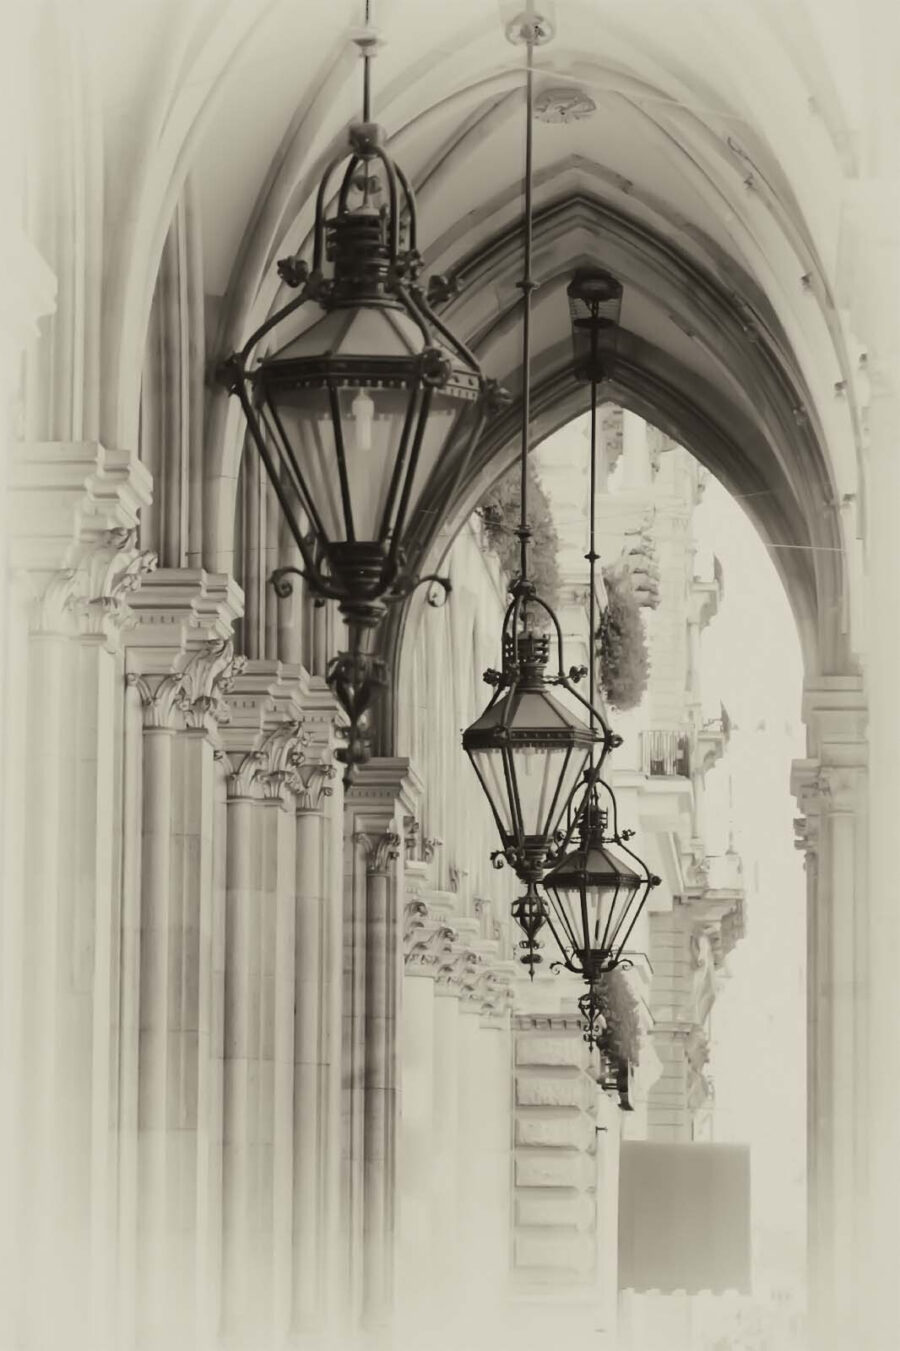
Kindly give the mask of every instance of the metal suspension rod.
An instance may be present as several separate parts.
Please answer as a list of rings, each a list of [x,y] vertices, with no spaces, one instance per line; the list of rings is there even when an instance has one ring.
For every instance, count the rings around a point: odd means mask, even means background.
[[[371,77],[370,73],[371,55],[371,44],[367,44],[363,51],[363,123],[369,123],[371,119]],[[370,24],[371,0],[366,0],[365,7],[365,26],[368,30]]]
[[[531,350],[531,295],[535,285],[531,275],[533,234],[533,70],[534,35],[530,30],[526,42],[526,110],[525,203],[524,274],[519,286],[523,293],[523,381],[521,435],[521,462],[520,567],[522,580],[527,579],[527,548],[529,536],[527,509],[527,470],[530,430],[531,380],[530,362]]]
[[[597,387],[596,372],[597,350],[597,326],[595,322],[592,327],[591,419],[590,438],[590,483],[589,522],[589,582],[590,586],[589,603],[589,700],[591,706],[590,723],[592,730],[595,724],[594,700],[595,694],[595,674],[594,647],[596,639],[596,601],[595,588],[597,555],[596,550],[596,533],[595,510],[596,485],[597,435],[596,421],[597,411]]]
[[[596,524],[597,398],[597,377],[598,339],[597,306],[593,303],[591,333],[591,412],[590,441],[589,498],[589,550],[587,556],[589,563],[589,623],[588,646],[589,696],[589,722],[592,732],[596,726],[595,697],[596,596],[595,591],[597,554],[596,549]],[[589,830],[593,823],[593,787],[588,791],[587,806],[587,825]],[[589,774],[592,781],[595,761],[595,749],[592,743],[589,760]]]

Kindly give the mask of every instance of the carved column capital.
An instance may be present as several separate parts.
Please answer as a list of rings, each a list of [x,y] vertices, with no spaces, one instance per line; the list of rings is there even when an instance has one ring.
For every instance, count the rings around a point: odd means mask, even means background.
[[[369,876],[389,873],[391,863],[399,858],[402,841],[400,835],[389,829],[378,836],[367,832],[354,832],[353,841],[362,851],[365,859],[366,871]]]
[[[245,800],[260,801],[259,781],[265,758],[260,750],[243,753],[217,751],[216,755],[223,763],[225,769],[227,789],[227,800],[231,802]]]
[[[830,816],[855,815],[864,810],[867,777],[861,749],[852,743],[854,752],[848,758],[852,762],[822,764],[817,759],[796,760],[792,767],[791,790],[797,801],[801,814],[794,819],[795,847],[805,852],[808,861],[818,852],[822,822]]]
[[[218,719],[228,717],[223,695],[243,665],[244,657],[235,657],[231,639],[207,642],[192,654],[181,670],[160,676],[130,672],[125,679],[139,692],[144,712],[144,723],[147,728],[176,730],[181,727],[191,730],[214,732]]]
[[[320,809],[324,798],[332,796],[334,791],[331,781],[335,778],[336,770],[335,764],[319,761],[305,761],[297,767],[292,784],[292,789],[296,797],[297,811],[316,811]]]
[[[302,785],[299,777],[302,772],[304,749],[308,739],[300,720],[293,719],[280,722],[266,734],[259,749],[260,763],[258,775],[265,800],[287,805],[290,794],[296,792]]]
[[[189,658],[181,674],[183,695],[180,706],[184,714],[186,726],[191,730],[213,731],[218,723],[228,722],[230,713],[225,696],[232,688],[237,677],[245,669],[246,657],[235,656],[233,643],[230,637],[219,640],[211,640]]]

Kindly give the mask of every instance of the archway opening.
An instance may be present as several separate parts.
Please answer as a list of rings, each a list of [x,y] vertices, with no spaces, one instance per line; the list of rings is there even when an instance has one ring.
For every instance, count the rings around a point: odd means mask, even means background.
[[[627,709],[616,708],[617,690],[605,689],[612,723],[626,743],[613,757],[612,781],[634,815],[641,848],[665,880],[634,945],[640,957],[628,979],[638,1004],[647,1051],[622,1138],[747,1144],[751,1150],[753,1296],[713,1299],[633,1297],[628,1314],[634,1343],[691,1319],[711,1337],[758,1325],[782,1336],[800,1335],[805,1299],[805,1153],[806,1147],[805,914],[802,860],[794,848],[789,780],[792,759],[805,753],[801,711],[803,661],[796,623],[769,545],[761,538],[742,499],[734,497],[686,449],[634,412],[609,403],[601,408],[598,540],[606,586],[623,577],[636,594],[649,655],[648,684]],[[510,564],[499,533],[476,508],[443,556],[454,590],[443,614],[423,613],[404,644],[404,706],[396,750],[417,760],[439,740],[444,757],[460,756],[459,731],[487,700],[480,669],[497,663],[496,646]],[[578,663],[586,656],[587,416],[579,414],[537,445],[531,459],[555,530],[556,602],[567,640],[566,660]],[[482,832],[485,876],[467,879],[475,896],[498,888],[487,876],[492,841],[487,810],[473,792],[461,808],[453,802],[449,767],[429,785],[425,806],[426,830],[442,836],[445,885],[456,890],[453,857]],[[503,901],[490,917],[512,960],[515,937]],[[542,1006],[531,986],[522,992],[525,1008]]]

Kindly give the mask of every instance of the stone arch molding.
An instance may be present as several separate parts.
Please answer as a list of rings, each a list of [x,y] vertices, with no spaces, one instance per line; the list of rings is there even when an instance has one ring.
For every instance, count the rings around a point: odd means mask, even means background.
[[[697,211],[717,212],[729,222],[734,257],[714,256],[710,239],[648,188],[603,169],[603,135],[590,162],[567,170],[594,179],[592,191],[614,205],[628,204],[646,222],[668,225],[689,255],[756,280],[750,289],[769,298],[812,386],[819,371],[821,416],[835,460],[842,494],[852,493],[855,382],[849,368],[851,351],[821,262],[833,245],[821,183],[835,182],[848,152],[834,93],[801,147],[781,134],[800,104],[797,44],[787,42],[772,20],[757,13],[742,20],[742,42],[736,45],[732,22],[707,25],[703,61],[692,50],[691,31],[649,35],[645,18],[605,15],[602,52],[577,42],[590,7],[570,0],[562,7],[570,37],[547,57],[554,81],[582,81],[600,101],[601,117],[616,106],[632,109],[655,146],[669,149],[694,194]],[[106,350],[113,354],[102,407],[114,440],[127,439],[136,426],[137,370],[163,244],[182,186],[209,148],[221,106],[233,97],[246,72],[239,53],[257,26],[275,42],[282,5],[226,6],[209,33],[197,30],[200,5],[182,7],[175,21],[183,62],[168,68],[147,126],[163,132],[131,175],[129,229],[114,244]],[[384,14],[390,42],[380,61],[378,107],[398,154],[419,160],[413,176],[423,204],[451,196],[469,152],[517,112],[519,75],[490,21],[473,4],[456,11],[453,44],[446,43],[438,21],[424,35],[400,2]],[[272,266],[278,254],[301,244],[311,225],[309,201],[319,168],[340,137],[359,97],[354,54],[336,13],[320,47],[310,44],[309,75],[280,144],[270,145],[272,157],[236,251],[212,348],[227,350],[280,300]],[[209,396],[203,462],[202,552],[207,565],[220,566],[229,558],[242,427],[226,400],[214,392]],[[429,264],[465,256],[516,214],[514,195],[504,186],[465,226],[430,242]],[[560,196],[561,164],[544,169],[545,196]],[[413,55],[397,35],[408,19],[409,31],[429,45]],[[848,397],[840,408],[821,396],[842,381]],[[819,86],[831,88],[822,60],[813,72]],[[810,39],[803,63],[815,67],[817,44]],[[436,148],[422,155],[422,136],[434,136]]]
[[[854,662],[844,600],[850,583],[845,564],[846,518],[834,509],[834,475],[813,398],[772,309],[757,291],[753,305],[684,258],[666,241],[600,201],[582,195],[558,199],[540,211],[535,228],[536,256],[534,435],[538,441],[587,407],[587,390],[573,379],[565,287],[574,267],[586,263],[608,267],[639,295],[650,319],[641,332],[624,331],[604,397],[623,403],[685,444],[744,502],[764,542],[769,546],[796,616],[808,674],[842,670]],[[516,282],[521,252],[514,227],[462,260],[459,269],[467,284],[461,297],[447,313],[452,326],[465,333],[487,368],[516,391],[519,385]],[[441,523],[420,537],[423,571],[438,567],[455,535],[487,487],[507,468],[517,454],[518,399],[488,428]],[[407,673],[399,619],[391,636],[398,687]],[[678,330],[678,345],[652,341],[653,327]]]

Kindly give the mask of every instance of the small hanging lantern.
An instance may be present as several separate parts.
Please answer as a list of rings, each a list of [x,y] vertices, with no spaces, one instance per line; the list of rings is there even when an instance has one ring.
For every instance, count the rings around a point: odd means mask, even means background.
[[[549,901],[546,911],[547,924],[560,951],[561,965],[583,978],[589,986],[587,999],[601,976],[618,966],[628,965],[627,944],[651,889],[661,883],[627,844],[634,832],[618,828],[616,800],[610,786],[596,778],[587,793],[579,815],[577,844],[556,861],[542,881]]]
[[[608,751],[620,741],[573,686],[583,672],[572,669],[567,675],[562,666],[562,635],[554,613],[528,589],[514,588],[514,598],[507,611],[502,632],[503,670],[485,672],[485,680],[494,686],[494,693],[485,711],[463,734],[463,744],[489,802],[502,842],[499,853],[525,882],[540,881],[551,855],[564,845],[569,832],[564,824],[572,818],[572,799],[578,788],[599,771]],[[549,671],[551,638],[533,627],[535,609],[546,611],[556,635],[557,665]],[[592,727],[553,693],[557,687],[567,691],[573,701],[595,715]],[[524,603],[530,594],[530,609]]]

